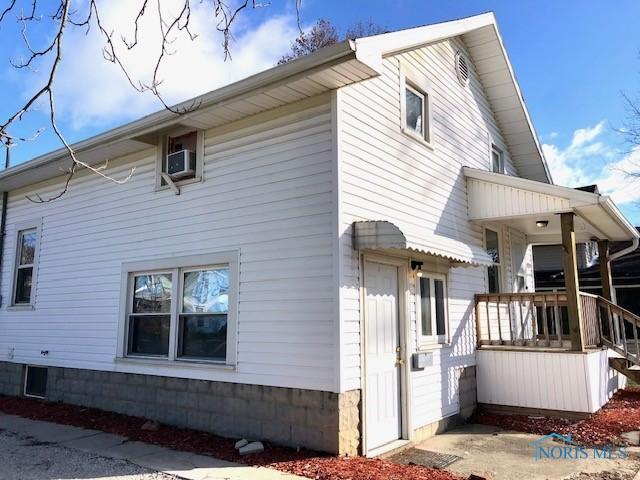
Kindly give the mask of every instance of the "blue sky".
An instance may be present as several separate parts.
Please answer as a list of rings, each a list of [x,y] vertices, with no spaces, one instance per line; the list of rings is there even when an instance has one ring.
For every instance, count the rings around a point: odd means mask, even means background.
[[[549,0],[492,1],[474,0],[303,0],[302,21],[308,25],[320,17],[332,20],[343,32],[352,22],[369,19],[392,30],[405,28],[492,11],[496,13],[505,43],[556,182],[573,186],[597,181],[604,191],[611,194],[630,219],[640,225],[640,190],[620,172],[640,163],[640,152],[630,152],[615,130],[624,124],[625,110],[621,91],[640,96],[640,3],[636,0],[601,1]],[[178,51],[165,71],[165,91],[169,99],[177,101],[217,87],[272,65],[296,34],[293,1],[272,0],[270,6],[247,12],[237,27],[232,62],[223,62],[219,37],[210,23],[196,25],[200,37],[195,44],[182,39],[175,44]],[[160,108],[152,97],[134,92],[117,71],[101,59],[99,38],[76,31],[67,40],[67,51],[57,89],[60,125],[73,142]],[[22,51],[16,39],[18,25],[11,22],[0,29],[0,114],[4,117],[37,83],[40,73],[28,71],[15,72],[7,63],[9,58],[17,59]],[[137,3],[131,0],[103,0],[105,21],[120,35],[129,33],[121,19],[131,15]],[[59,147],[47,130],[35,141],[15,147],[11,155],[15,163]],[[148,45],[129,57],[134,77],[145,80],[150,65],[144,48],[152,48],[153,38],[149,33]],[[42,112],[33,112],[22,121],[21,133],[26,134],[47,123]],[[177,72],[185,61],[199,65],[199,70],[187,78]],[[44,39],[47,32],[40,31],[33,34],[34,42]],[[85,2],[78,0],[78,9]]]

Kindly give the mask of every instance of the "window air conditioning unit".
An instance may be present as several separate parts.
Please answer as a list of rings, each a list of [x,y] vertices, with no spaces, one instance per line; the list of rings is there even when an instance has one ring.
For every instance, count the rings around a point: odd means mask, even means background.
[[[195,176],[196,164],[196,153],[192,151],[184,149],[167,155],[167,173],[173,180],[188,177]]]

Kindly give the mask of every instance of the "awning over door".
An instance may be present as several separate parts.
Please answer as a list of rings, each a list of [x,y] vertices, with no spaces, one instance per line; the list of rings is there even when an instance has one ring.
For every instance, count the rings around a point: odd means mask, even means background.
[[[421,254],[442,257],[454,263],[473,265],[492,265],[493,261],[485,251],[480,247],[442,236],[434,234],[418,238],[409,238],[393,223],[386,221],[359,221],[353,223],[353,249],[383,250],[389,252],[413,252]]]
[[[579,243],[595,239],[608,239],[614,241],[628,241],[638,237],[638,233],[609,197],[585,191],[465,167],[464,172],[467,183],[468,214],[470,221],[504,223],[526,234],[529,243],[559,243],[560,233],[560,213],[573,212],[576,216],[575,221],[576,239]]]

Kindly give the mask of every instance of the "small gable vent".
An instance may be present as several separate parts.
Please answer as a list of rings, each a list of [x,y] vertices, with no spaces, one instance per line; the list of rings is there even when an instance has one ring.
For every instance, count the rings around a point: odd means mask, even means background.
[[[456,71],[458,78],[460,82],[463,86],[467,86],[469,83],[469,79],[470,75],[468,61],[466,57],[460,52],[458,52],[455,59],[456,67]]]

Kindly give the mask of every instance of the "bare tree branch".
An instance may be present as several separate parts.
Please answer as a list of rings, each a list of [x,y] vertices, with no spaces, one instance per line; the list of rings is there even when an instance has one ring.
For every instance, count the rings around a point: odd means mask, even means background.
[[[163,0],[156,0],[155,5],[160,35],[158,55],[154,60],[154,66],[149,81],[137,80],[133,78],[119,52],[114,39],[114,31],[109,29],[103,22],[97,0],[90,0],[81,6],[82,12],[72,10],[72,0],[55,0],[55,11],[48,10],[54,1],[28,0],[8,0],[6,7],[0,13],[0,27],[24,2],[26,10],[14,15],[20,26],[20,35],[28,57],[9,62],[17,69],[26,69],[36,71],[36,66],[46,59],[51,59],[43,84],[18,108],[0,124],[0,143],[9,149],[18,142],[33,141],[44,130],[40,127],[31,135],[14,135],[9,131],[42,100],[48,105],[49,113],[48,121],[54,134],[64,147],[71,160],[62,189],[57,193],[45,198],[37,193],[26,198],[33,202],[44,203],[57,199],[67,193],[78,168],[84,168],[112,182],[119,184],[127,182],[133,173],[133,169],[122,179],[113,178],[106,173],[107,162],[100,166],[92,166],[80,160],[58,125],[54,94],[55,78],[63,58],[63,39],[69,27],[84,28],[87,35],[95,27],[104,42],[102,53],[105,60],[117,66],[133,89],[141,93],[149,92],[156,97],[165,109],[177,115],[183,115],[200,107],[200,103],[194,101],[189,105],[176,107],[168,104],[160,89],[162,84],[161,69],[165,59],[175,53],[173,45],[181,34],[193,41],[198,35],[191,30],[192,12],[191,0],[182,0],[178,14],[170,15],[163,10]],[[213,15],[217,23],[216,29],[222,34],[225,61],[231,57],[232,28],[240,12],[268,5],[251,0],[208,0],[213,5]],[[142,0],[133,22],[133,34],[129,40],[124,34],[120,37],[123,47],[129,52],[139,45],[143,17],[148,16],[153,4],[148,0]],[[29,25],[40,21],[54,24],[53,36],[48,38],[43,46],[34,45],[29,36]],[[295,0],[300,31],[300,9],[302,0]],[[45,4],[45,11],[41,7],[41,3]],[[196,0],[200,3],[207,0]]]

